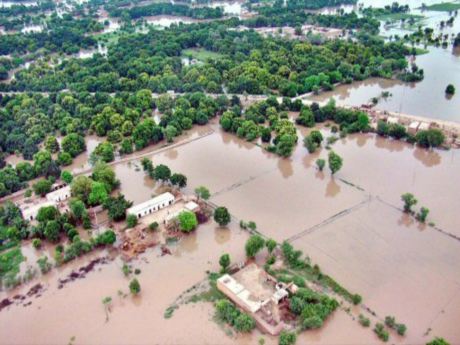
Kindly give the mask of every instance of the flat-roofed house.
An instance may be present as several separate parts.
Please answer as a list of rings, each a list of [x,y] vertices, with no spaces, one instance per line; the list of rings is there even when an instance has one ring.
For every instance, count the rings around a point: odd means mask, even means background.
[[[49,201],[53,201],[57,203],[68,199],[71,197],[71,190],[70,186],[66,186],[64,187],[51,192],[46,195],[46,199]]]
[[[138,218],[141,218],[149,214],[153,213],[174,203],[175,199],[174,195],[168,192],[167,192],[153,198],[149,200],[139,204],[132,207],[127,210],[127,214],[130,215],[130,214],[134,215]]]

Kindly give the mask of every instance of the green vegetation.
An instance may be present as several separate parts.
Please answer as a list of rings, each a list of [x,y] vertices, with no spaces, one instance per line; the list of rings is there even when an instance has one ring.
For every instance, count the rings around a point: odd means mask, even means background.
[[[204,186],[200,186],[196,188],[195,189],[194,191],[197,197],[203,199],[203,200],[207,200],[210,198],[210,194],[209,190],[205,187]]]
[[[192,231],[197,227],[198,223],[195,213],[188,211],[182,211],[178,216],[179,226],[181,231],[184,232],[188,233]]]
[[[16,247],[0,253],[0,281],[4,287],[8,288],[13,287],[19,283],[16,277],[19,272],[19,266],[25,259],[21,252],[20,247]]]
[[[331,173],[331,174],[335,174],[336,172],[340,170],[343,164],[343,160],[339,155],[332,151],[330,151],[328,155],[328,162]]]
[[[316,160],[316,164],[317,166],[319,171],[323,171],[324,167],[325,167],[326,161],[323,159],[318,159]]]
[[[370,319],[361,314],[359,316],[359,323],[364,327],[369,327],[370,325]]]
[[[259,251],[264,247],[265,243],[264,239],[258,235],[252,235],[247,241],[245,245],[245,249],[246,255],[249,258],[254,258]]]
[[[256,324],[254,319],[250,316],[242,312],[226,299],[222,299],[215,302],[216,313],[217,317],[228,324],[233,327],[239,332],[245,333],[249,332],[255,328]]]
[[[423,4],[422,9],[432,11],[452,12],[456,11],[460,9],[460,5],[459,3],[449,2],[443,2],[439,3],[430,5],[424,5]]]
[[[141,291],[141,287],[139,281],[135,278],[133,279],[132,279],[129,285],[129,288],[132,295],[138,295]]]
[[[449,343],[444,339],[440,337],[436,337],[436,338],[426,344],[427,345],[450,345],[450,343]]]
[[[412,211],[412,207],[416,205],[418,201],[414,196],[414,195],[410,193],[406,193],[402,195],[401,194],[401,198],[404,203],[404,212],[409,213],[413,212]]]
[[[226,207],[219,207],[214,210],[214,219],[221,227],[224,226],[225,226],[230,222],[231,218],[230,214],[227,209]]]
[[[284,330],[280,333],[278,345],[293,345],[296,343],[297,337],[295,333],[293,332],[289,332]]]
[[[389,334],[385,327],[382,323],[377,323],[374,328],[374,331],[377,335],[382,341],[387,342],[389,339]]]
[[[126,220],[127,226],[128,228],[132,228],[136,226],[138,222],[138,219],[136,215],[133,215],[131,214],[127,216]]]
[[[182,52],[185,57],[188,57],[196,59],[204,62],[208,60],[209,59],[216,59],[214,60],[220,59],[224,56],[223,55],[209,50],[203,49],[197,48],[199,49],[184,49]]]
[[[221,273],[226,273],[228,268],[230,264],[230,255],[228,254],[224,254],[220,257],[219,262],[219,263],[221,267]]]
[[[455,93],[455,89],[454,85],[450,84],[446,87],[445,93],[449,95],[454,95]]]

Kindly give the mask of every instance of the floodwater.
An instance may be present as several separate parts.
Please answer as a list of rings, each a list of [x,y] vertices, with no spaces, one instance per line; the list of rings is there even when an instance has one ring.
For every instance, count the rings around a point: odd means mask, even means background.
[[[395,316],[398,321],[406,324],[408,331],[404,338],[392,335],[389,341],[416,344],[426,343],[436,336],[441,336],[453,343],[459,342],[460,334],[456,320],[460,319],[460,266],[460,242],[430,229],[422,227],[398,210],[374,199],[369,203],[354,211],[293,242],[294,246],[309,254],[319,266],[352,291],[358,291],[363,297],[363,303],[383,318],[388,315]],[[424,334],[430,329],[428,337]]]
[[[41,297],[31,299],[32,305],[27,307],[11,306],[0,313],[0,342],[5,343],[13,339],[18,344],[30,344],[38,342],[67,343],[75,336],[74,344],[149,344],[153,343],[170,344],[184,344],[189,343],[212,344],[218,338],[222,344],[233,344],[236,338],[224,337],[223,331],[211,320],[213,311],[211,306],[206,304],[186,305],[175,311],[171,319],[165,319],[163,315],[167,307],[171,305],[180,294],[193,285],[204,279],[206,270],[218,271],[218,259],[223,252],[229,253],[234,260],[242,260],[247,234],[239,230],[235,223],[226,229],[220,229],[212,222],[200,226],[198,231],[171,247],[173,254],[162,257],[158,248],[149,250],[138,260],[132,262],[133,267],[141,269],[141,274],[137,276],[143,290],[139,297],[122,297],[118,293],[128,294],[129,279],[124,277],[121,269],[122,263],[118,258],[105,265],[98,266],[95,271],[87,274],[86,278],[69,283],[61,289],[57,289],[57,278],[67,275],[71,268],[76,269],[83,263],[79,262],[70,263],[63,274],[51,273],[51,278],[45,284],[45,291]],[[107,322],[102,299],[108,296],[112,297],[112,308]],[[25,286],[9,294],[27,291],[30,286]],[[244,340],[252,339],[251,343],[255,343],[257,338],[253,336],[240,337]],[[53,332],[49,332],[49,326],[53,324]]]
[[[149,25],[164,27],[168,27],[172,25],[173,24],[181,24],[179,23],[189,24],[194,22],[198,22],[198,20],[186,17],[172,16],[167,15],[157,16],[144,17],[143,20]]]
[[[205,270],[217,270],[220,254],[229,252],[234,262],[243,260],[244,243],[248,235],[238,229],[238,220],[255,221],[260,232],[279,241],[289,239],[345,287],[364,296],[364,303],[382,317],[392,315],[409,327],[406,338],[391,337],[392,343],[420,343],[439,334],[452,342],[460,340],[457,324],[460,299],[459,241],[446,234],[460,235],[457,218],[460,188],[453,183],[460,166],[459,151],[428,151],[372,135],[352,135],[333,144],[333,149],[344,158],[344,168],[332,179],[328,171],[320,174],[315,167],[315,159],[328,156],[325,148],[310,156],[300,143],[309,130],[299,129],[299,143],[291,159],[282,159],[258,147],[219,130],[214,119],[209,126],[197,127],[202,135],[190,130],[187,139],[146,154],[155,164],[167,164],[173,172],[184,173],[188,178],[187,194],[200,185],[206,185],[212,193],[211,202],[227,206],[235,218],[229,229],[220,229],[212,222],[200,227],[196,233],[174,246],[172,256],[159,257],[158,249],[151,249],[132,265],[143,270],[139,278],[143,291],[139,298],[119,297],[117,290],[127,291],[128,280],[123,277],[119,258],[60,290],[53,279],[46,283],[47,290],[28,307],[12,306],[0,313],[0,343],[7,328],[9,335],[22,344],[39,341],[68,342],[73,335],[76,343],[166,343],[170,344],[209,343],[226,343],[256,344],[260,335],[230,337],[211,320],[212,308],[207,304],[182,306],[169,321],[163,318],[163,312],[181,293],[205,277]],[[329,344],[334,343],[376,343],[377,339],[371,329],[364,329],[347,313],[339,310],[319,331],[301,333],[299,343]],[[137,203],[148,199],[161,187],[146,179],[136,158],[130,162],[121,161],[115,167],[124,195]],[[401,207],[400,194],[412,191],[422,204],[431,210],[429,217],[444,232],[428,226],[421,226],[394,207]],[[113,306],[107,323],[101,300],[108,295],[113,298]],[[322,127],[323,136],[330,136],[329,128]],[[54,328],[52,339],[47,330],[52,323]],[[429,327],[433,329],[429,337],[422,336]],[[265,337],[267,344],[276,343],[276,339]]]
[[[29,26],[25,26],[22,30],[21,28],[21,33],[27,34],[28,33],[33,33],[42,32],[43,30],[43,26],[39,25],[27,25]]]
[[[450,44],[448,48],[427,47],[429,53],[417,57],[415,62],[419,67],[424,69],[425,77],[423,81],[416,83],[403,83],[397,80],[387,80],[374,78],[361,82],[356,82],[350,85],[342,85],[332,91],[308,98],[317,101],[326,101],[331,98],[335,98],[338,104],[359,105],[369,103],[371,98],[380,96],[383,91],[389,91],[393,96],[382,101],[377,105],[379,109],[432,118],[460,122],[460,96],[447,97],[445,93],[447,84],[460,85],[460,53],[458,49],[454,50]],[[428,5],[442,2],[437,0],[403,0],[397,2],[402,5],[409,4],[412,13],[426,17],[419,24],[434,28],[436,35],[441,33],[450,37],[457,34],[460,30],[460,21],[457,16],[453,25],[441,28],[440,22],[449,19],[450,14],[446,12],[428,11],[421,11],[420,6],[424,3]],[[398,23],[386,27],[382,21],[381,33],[385,38],[396,35],[403,36],[412,32],[408,24]],[[394,1],[384,0],[360,0],[357,6],[344,6],[345,11],[357,10],[359,6],[370,7],[382,7],[390,4]],[[331,13],[337,9],[326,9],[326,12]]]
[[[0,8],[4,7],[7,8],[14,6],[36,6],[38,2],[34,1],[17,1],[19,2],[13,1],[2,1],[4,0],[0,1]]]
[[[333,97],[338,105],[350,105],[357,106],[369,103],[372,97],[379,97],[383,91],[390,92],[391,96],[386,99],[381,99],[376,108],[395,112],[444,120],[460,122],[460,98],[457,94],[452,97],[446,97],[445,89],[448,84],[460,85],[460,56],[453,55],[452,48],[447,49],[428,47],[429,53],[417,57],[415,61],[419,67],[424,69],[425,77],[423,81],[416,83],[404,83],[398,80],[392,80],[373,78],[348,85],[339,85],[335,90],[315,96],[309,96],[308,99],[319,102],[326,102]]]

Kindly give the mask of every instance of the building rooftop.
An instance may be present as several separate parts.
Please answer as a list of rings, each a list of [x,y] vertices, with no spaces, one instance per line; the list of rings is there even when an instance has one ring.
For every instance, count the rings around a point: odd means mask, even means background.
[[[176,200],[175,199],[174,195],[168,192],[166,192],[142,203],[136,205],[128,209],[127,212],[129,214],[134,214],[138,213],[142,211],[146,208],[156,205],[164,203],[169,203],[169,201],[174,200]]]

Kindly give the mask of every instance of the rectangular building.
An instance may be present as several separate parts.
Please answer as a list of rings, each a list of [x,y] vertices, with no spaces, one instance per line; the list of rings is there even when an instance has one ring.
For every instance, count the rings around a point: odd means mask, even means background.
[[[71,190],[70,186],[65,186],[65,187],[58,189],[47,194],[45,198],[49,201],[57,202],[56,203],[64,201],[70,198],[71,196]]]
[[[168,192],[167,192],[153,198],[149,200],[134,206],[128,209],[127,212],[128,215],[132,214],[139,218],[143,217],[149,214],[153,213],[174,203],[175,199],[174,195]]]

